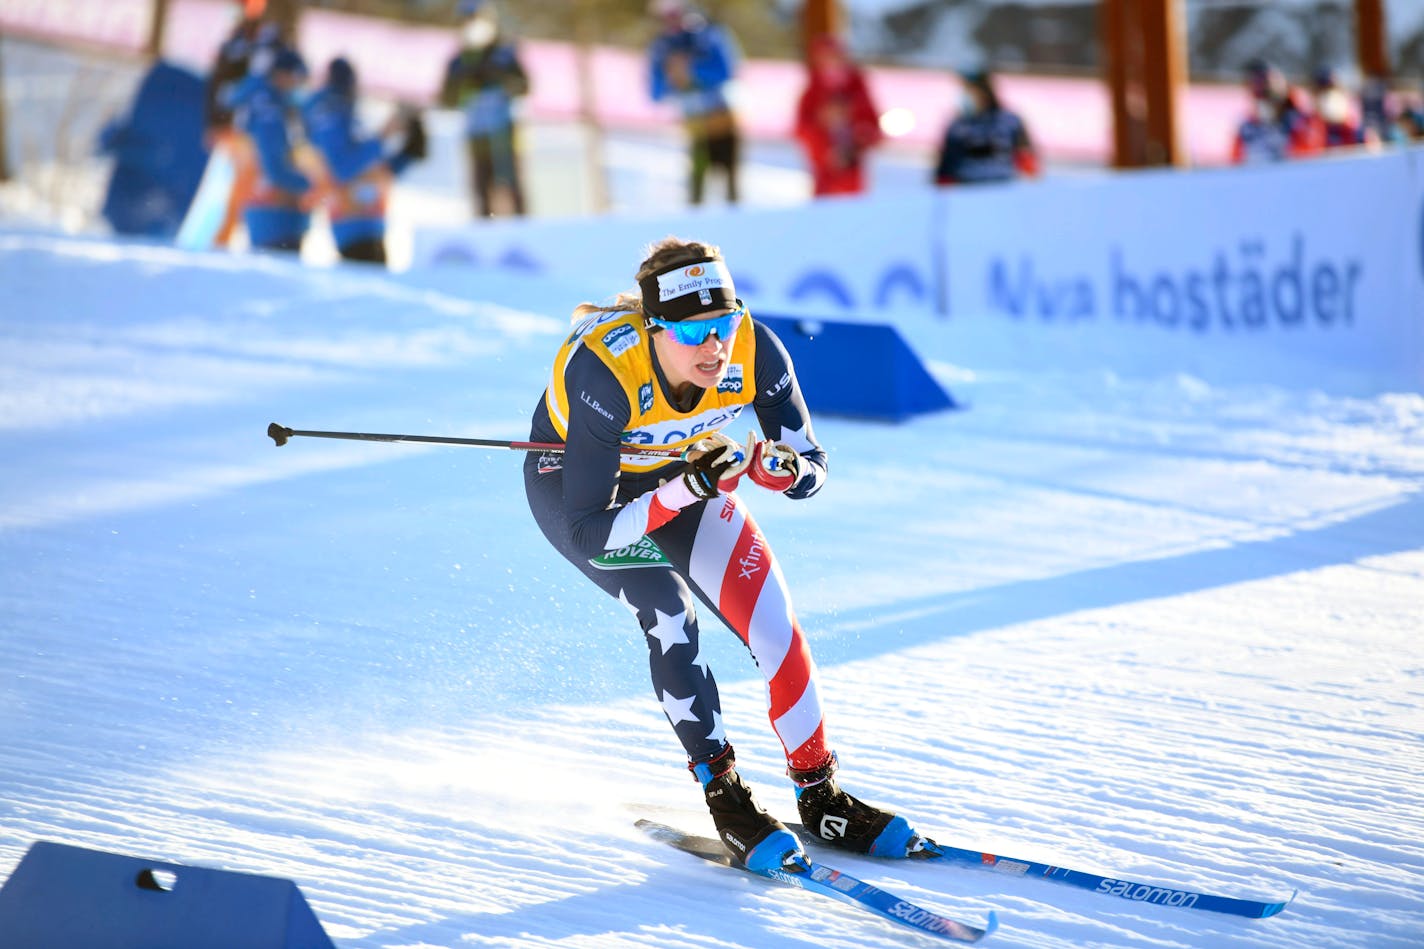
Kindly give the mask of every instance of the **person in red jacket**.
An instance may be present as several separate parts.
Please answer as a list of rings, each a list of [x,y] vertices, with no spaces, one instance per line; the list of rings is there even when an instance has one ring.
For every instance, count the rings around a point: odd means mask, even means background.
[[[856,194],[865,190],[865,154],[882,139],[878,112],[871,98],[863,72],[849,57],[840,42],[832,36],[823,35],[813,39],[808,50],[808,80],[798,105],[795,133],[806,154],[812,175],[815,195]]]

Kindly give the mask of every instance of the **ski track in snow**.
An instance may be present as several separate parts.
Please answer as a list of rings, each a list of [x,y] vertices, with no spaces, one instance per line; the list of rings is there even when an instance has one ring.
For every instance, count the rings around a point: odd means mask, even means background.
[[[646,661],[623,613],[546,548],[525,511],[516,453],[299,440],[275,451],[265,425],[520,438],[572,303],[608,292],[487,276],[464,284],[87,240],[0,232],[0,283],[27,306],[0,312],[0,420],[12,447],[0,478],[0,878],[37,839],[295,879],[341,949],[458,947],[891,947],[925,940],[826,900],[724,871],[645,839],[631,824],[641,813],[706,834],[711,823],[646,684]],[[901,810],[942,841],[1137,880],[1257,898],[1299,897],[1281,916],[1260,922],[1147,905],[967,868],[824,858],[927,907],[976,922],[997,908],[1002,926],[984,945],[1012,947],[1413,947],[1424,941],[1424,500],[1424,397],[1216,387],[1189,377],[1133,379],[1070,366],[1050,375],[959,365],[965,348],[920,332],[913,341],[972,408],[887,427],[818,419],[833,471],[827,489],[807,504],[748,496],[781,561],[822,668],[824,699],[848,789]],[[755,670],[725,629],[703,630],[740,762],[768,808],[795,816]]]

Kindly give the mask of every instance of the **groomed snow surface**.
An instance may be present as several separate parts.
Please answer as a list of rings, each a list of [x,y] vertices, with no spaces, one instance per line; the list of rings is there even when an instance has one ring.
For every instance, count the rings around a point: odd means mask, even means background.
[[[271,420],[298,428],[522,438],[573,304],[622,289],[628,275],[608,274],[577,288],[478,272],[401,275],[0,230],[0,563],[0,880],[36,840],[293,879],[341,949],[508,947],[884,947],[928,944],[921,936],[815,896],[727,872],[644,838],[632,825],[639,815],[710,833],[701,797],[648,683],[644,644],[630,617],[551,552],[527,515],[516,452],[299,439],[278,450],[264,433]],[[825,491],[805,503],[744,489],[789,581],[817,657],[843,784],[943,841],[1131,879],[1263,899],[1300,895],[1280,917],[1258,921],[1150,905],[970,868],[827,859],[942,913],[978,921],[998,910],[994,947],[1415,947],[1424,941],[1424,398],[1412,393],[1348,399],[1300,388],[1247,388],[1070,366],[1045,374],[975,361],[994,341],[927,324],[911,340],[966,408],[891,427],[819,417],[833,472]],[[788,820],[795,813],[756,669],[729,631],[706,618],[703,644],[722,685],[727,730],[762,801]]]

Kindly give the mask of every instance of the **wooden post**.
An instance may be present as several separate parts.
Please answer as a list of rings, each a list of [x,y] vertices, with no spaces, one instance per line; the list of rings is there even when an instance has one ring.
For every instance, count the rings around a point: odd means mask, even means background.
[[[1136,156],[1142,152],[1141,141],[1143,137],[1143,103],[1132,95],[1133,89],[1128,54],[1130,48],[1127,0],[1101,0],[1099,11],[1102,36],[1104,73],[1108,87],[1112,116],[1112,166],[1116,168],[1134,167]]]
[[[4,74],[3,63],[0,61],[0,182],[8,181],[11,177],[8,161],[8,148],[6,131],[7,127],[3,78]],[[0,40],[0,51],[3,51],[4,42]]]
[[[1113,167],[1122,168],[1187,164],[1179,130],[1179,102],[1186,80],[1185,34],[1181,0],[1101,0],[1100,11],[1105,77],[1109,87],[1113,118]]]
[[[1387,78],[1390,74],[1390,59],[1387,36],[1384,0],[1355,0],[1357,57],[1362,74],[1369,78]]]
[[[278,31],[284,42],[295,46],[297,42],[297,28],[302,5],[300,0],[265,0],[265,15],[266,19],[276,24]]]
[[[169,0],[153,0],[153,4],[148,38],[144,49],[148,59],[155,61],[161,58],[163,52],[163,48],[169,4]]]
[[[820,35],[839,35],[842,27],[839,8],[836,0],[804,0],[802,11],[802,52],[809,51],[811,40]]]
[[[1148,129],[1145,158],[1147,165],[1185,166],[1186,159],[1179,128],[1179,106],[1187,78],[1186,65],[1183,0],[1146,0],[1142,4],[1143,20],[1143,78],[1148,105],[1147,116]]]
[[[593,55],[597,37],[598,14],[603,10],[593,10],[586,1],[578,3],[576,17],[576,60],[579,83],[579,119],[586,136],[584,144],[585,173],[590,187],[590,203],[595,214],[606,212],[609,207],[609,195],[604,169],[604,134],[596,109]]]

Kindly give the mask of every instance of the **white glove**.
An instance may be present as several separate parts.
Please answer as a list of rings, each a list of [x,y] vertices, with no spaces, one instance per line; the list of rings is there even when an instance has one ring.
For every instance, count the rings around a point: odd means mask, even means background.
[[[688,464],[688,469],[683,473],[682,478],[693,495],[700,499],[712,498],[735,490],[742,474],[748,470],[753,456],[733,439],[719,431],[701,439],[683,452],[683,458]]]

